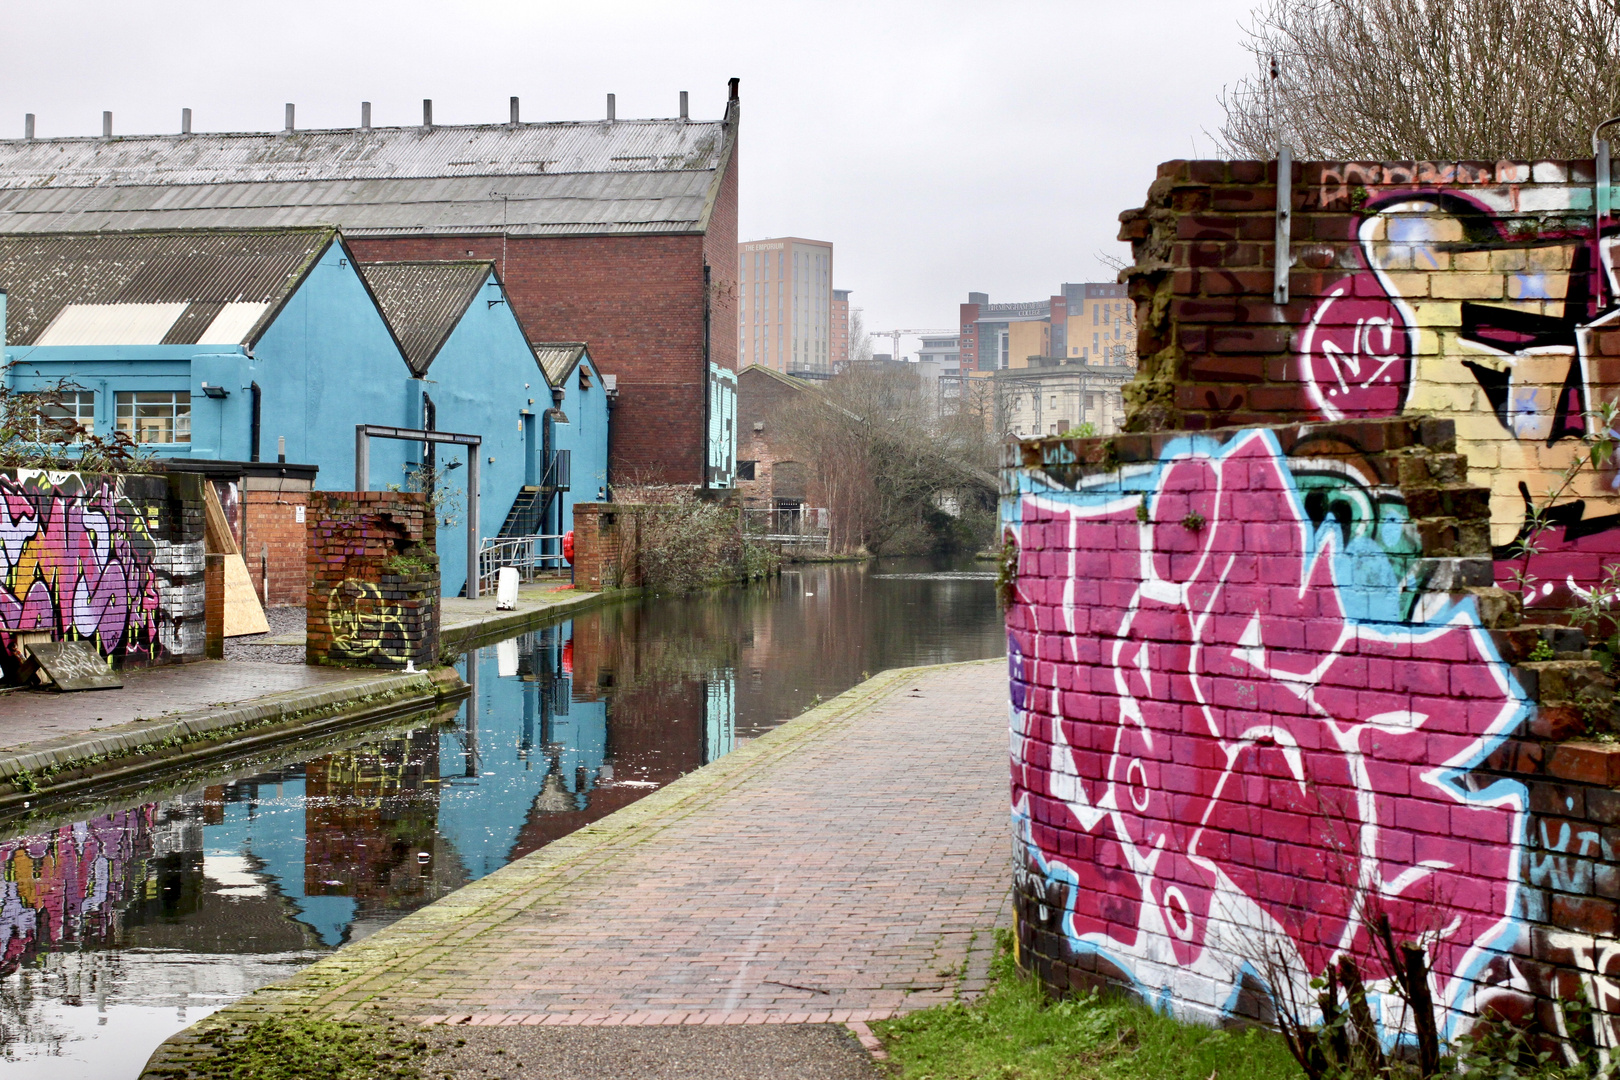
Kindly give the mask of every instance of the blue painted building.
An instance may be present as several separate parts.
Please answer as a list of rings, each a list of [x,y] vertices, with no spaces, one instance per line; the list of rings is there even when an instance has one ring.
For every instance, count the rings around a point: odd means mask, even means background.
[[[573,528],[573,506],[579,502],[605,501],[609,479],[607,436],[615,392],[613,376],[604,376],[596,365],[585,343],[535,343],[534,348],[550,385],[563,392],[555,398],[557,405],[550,418],[551,448],[569,453],[570,484],[559,493],[558,508],[553,520],[561,529],[547,531],[567,532]]]
[[[359,264],[333,228],[0,235],[0,290],[5,293],[6,385],[22,391],[64,386],[62,411],[97,436],[123,431],[159,457],[260,461],[285,450],[286,460],[319,466],[318,488],[349,491],[355,484],[355,426],[366,423],[478,434],[483,438],[480,537],[494,537],[547,468],[545,412],[553,406],[546,377],[489,262]],[[452,523],[440,525],[441,576],[447,595],[465,588],[466,468],[443,473]],[[368,488],[402,484],[425,457],[421,444],[372,440]],[[601,447],[582,447],[582,460],[606,460],[605,421],[589,428]],[[440,450],[439,467],[465,464],[464,449]]]

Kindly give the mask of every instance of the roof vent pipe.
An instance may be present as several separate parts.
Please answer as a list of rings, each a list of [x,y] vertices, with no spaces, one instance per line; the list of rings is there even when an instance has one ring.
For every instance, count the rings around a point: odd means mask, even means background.
[[[368,100],[361,103],[361,128],[364,130],[370,130],[372,125],[371,112],[371,104]]]
[[[102,137],[109,138],[112,136],[112,111],[103,111],[102,116]]]
[[[432,104],[432,99],[423,99],[423,121],[422,125],[425,130],[431,130],[433,127]]]
[[[616,116],[616,110],[615,95],[610,92],[607,96],[607,120],[610,122],[614,121]]]
[[[510,113],[509,123],[514,126],[520,123],[519,98],[516,96],[512,96],[509,101]]]
[[[285,103],[285,110],[284,130],[289,133],[295,131],[295,107],[293,103]]]
[[[24,137],[28,140],[33,140],[35,136],[35,114],[25,113]]]
[[[680,119],[685,120],[689,119],[688,96],[688,91],[680,91],[679,98],[680,107],[679,112]]]
[[[183,107],[181,119],[181,134],[188,135],[192,134],[192,109]]]

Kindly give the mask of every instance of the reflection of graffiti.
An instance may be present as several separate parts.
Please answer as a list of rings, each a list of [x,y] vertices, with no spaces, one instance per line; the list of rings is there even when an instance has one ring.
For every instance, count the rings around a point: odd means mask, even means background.
[[[1403,411],[1454,417],[1459,450],[1492,486],[1493,536],[1504,582],[1520,563],[1506,561],[1535,501],[1562,484],[1562,473],[1580,453],[1598,403],[1620,395],[1620,364],[1609,341],[1619,311],[1612,287],[1596,290],[1597,274],[1612,275],[1610,237],[1600,258],[1590,234],[1590,220],[1564,216],[1590,207],[1590,189],[1549,186],[1530,196],[1511,187],[1475,189],[1466,195],[1446,186],[1457,169],[1369,167],[1384,184],[1355,221],[1356,259],[1363,269],[1326,288],[1300,329],[1300,381],[1317,414],[1325,419],[1389,416]],[[1612,469],[1588,470],[1565,491],[1527,569],[1540,583],[1529,602],[1562,603],[1574,587],[1597,580],[1601,558],[1620,552],[1620,515],[1595,510],[1591,500],[1612,500],[1616,478]],[[1524,208],[1531,203],[1542,216],[1527,219]],[[1330,184],[1321,192],[1324,202],[1337,196]]]
[[[1006,510],[1022,550],[1017,595],[1008,623],[1013,686],[1013,802],[1025,865],[1020,881],[1021,922],[1054,927],[1069,949],[1185,1011],[1213,1016],[1231,1012],[1256,962],[1256,942],[1279,944],[1295,977],[1309,979],[1346,954],[1376,978],[1387,976],[1364,920],[1385,913],[1398,936],[1428,944],[1439,1001],[1451,1010],[1468,1010],[1487,967],[1517,941],[1526,791],[1472,771],[1523,720],[1527,704],[1468,603],[1418,606],[1425,621],[1409,622],[1413,536],[1387,491],[1375,505],[1346,464],[1335,488],[1327,460],[1309,459],[1297,478],[1272,432],[1247,430],[1224,442],[1191,437],[1169,444],[1156,464],[1107,473],[1065,490],[1025,472]]]
[[[146,516],[111,479],[19,470],[19,479],[0,475],[0,644],[15,653],[18,632],[49,632],[54,638],[91,640],[103,654],[149,657],[174,649],[160,615],[161,590],[153,559],[159,547]]]
[[[4,875],[0,885],[0,975],[8,975],[42,948],[104,940],[114,932],[120,908],[136,897],[142,877],[139,858],[150,853],[155,804],[148,804],[58,829],[48,834],[0,843],[0,864]]]

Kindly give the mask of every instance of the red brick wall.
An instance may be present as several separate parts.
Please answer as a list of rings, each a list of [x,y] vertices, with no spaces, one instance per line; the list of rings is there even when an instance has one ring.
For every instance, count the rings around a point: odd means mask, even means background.
[[[576,503],[573,510],[574,552],[573,570],[576,588],[589,591],[599,591],[605,588],[636,588],[642,584],[640,564],[637,558],[637,518],[629,504],[613,503]]]
[[[309,495],[307,491],[255,490],[252,477],[243,496],[246,521],[243,554],[256,591],[267,606],[303,606],[306,598],[306,522],[298,520],[300,510],[307,510]],[[269,574],[269,594],[265,592],[263,571],[267,566]]]
[[[311,492],[307,520],[307,571],[306,662],[313,664],[328,663],[397,668],[412,663],[419,669],[437,665],[440,621],[439,577],[434,549],[436,519],[423,494],[410,492]],[[403,555],[426,565],[413,567],[395,561]]]
[[[1125,388],[1129,430],[1197,430],[1234,425],[1425,415],[1451,418],[1475,479],[1492,490],[1491,530],[1501,583],[1509,585],[1519,570],[1536,580],[1523,597],[1532,608],[1568,608],[1620,553],[1620,502],[1610,469],[1577,468],[1601,406],[1620,398],[1620,305],[1611,286],[1620,218],[1604,218],[1602,251],[1591,228],[1592,161],[1296,162],[1293,169],[1287,301],[1275,303],[1277,165],[1261,161],[1172,161],[1160,166],[1144,207],[1120,215],[1137,259],[1129,283],[1138,314],[1139,378]],[[1546,503],[1532,558],[1515,559],[1516,543],[1536,529],[1530,500]]]
[[[1057,991],[1106,983],[1143,989],[1183,1014],[1209,1021],[1268,1015],[1255,976],[1277,962],[1303,981],[1348,955],[1370,981],[1391,972],[1368,924],[1385,915],[1396,941],[1425,941],[1443,1033],[1490,1007],[1566,1030],[1560,1003],[1588,995],[1592,1030],[1576,1034],[1607,1047],[1620,1035],[1620,876],[1620,746],[1594,740],[1617,731],[1613,686],[1575,630],[1524,621],[1517,597],[1492,585],[1489,488],[1475,481],[1450,420],[1404,419],[1030,442],[1010,449],[1003,514],[1018,566],[1008,613],[1018,959]]]

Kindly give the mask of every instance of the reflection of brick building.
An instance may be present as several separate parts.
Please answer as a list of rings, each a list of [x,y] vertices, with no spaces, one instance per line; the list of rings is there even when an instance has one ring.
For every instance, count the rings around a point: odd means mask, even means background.
[[[354,898],[361,909],[412,910],[433,898],[431,862],[421,863],[417,853],[433,851],[438,803],[438,785],[425,781],[439,776],[439,735],[428,727],[411,734],[316,758],[305,767],[305,895],[337,894]]]

